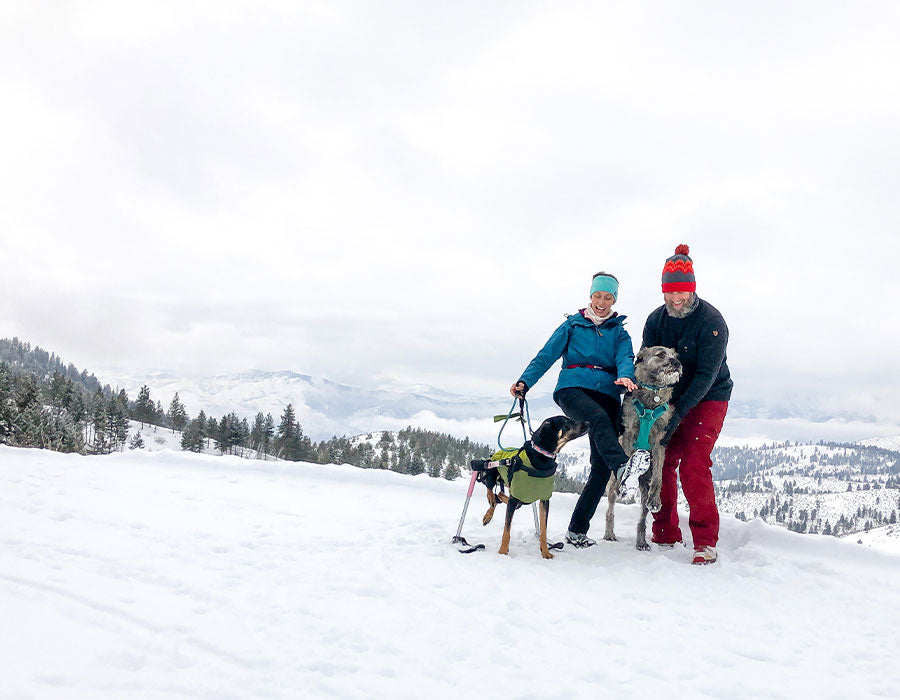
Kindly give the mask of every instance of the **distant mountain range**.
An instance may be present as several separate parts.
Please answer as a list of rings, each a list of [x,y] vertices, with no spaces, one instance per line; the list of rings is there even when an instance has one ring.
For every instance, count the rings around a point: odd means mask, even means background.
[[[104,381],[125,389],[129,396],[135,396],[142,385],[149,385],[152,399],[166,407],[176,391],[190,414],[195,416],[201,409],[213,417],[233,412],[250,419],[258,413],[271,413],[276,420],[287,405],[292,404],[306,434],[317,441],[335,435],[351,435],[381,430],[397,430],[412,425],[488,442],[494,430],[491,415],[507,411],[512,401],[457,395],[427,386],[360,388],[290,371],[273,372],[252,370],[224,376],[200,377],[185,377],[166,372],[152,372],[141,376],[106,369],[103,373]],[[546,397],[529,403],[544,416],[552,402]]]
[[[400,386],[356,387],[291,371],[267,371],[251,370],[223,376],[187,377],[164,371],[137,373],[114,369],[98,370],[99,378],[115,387],[124,388],[132,399],[144,383],[150,387],[152,399],[167,407],[176,390],[190,414],[195,415],[202,409],[210,416],[221,416],[233,411],[251,420],[258,412],[271,413],[277,419],[289,402],[293,405],[306,434],[316,440],[380,430],[397,430],[409,426],[420,427],[491,444],[496,443],[497,427],[491,417],[509,412],[512,402],[503,386],[495,396],[459,395],[426,385]],[[732,401],[720,445],[754,444],[784,440],[850,442],[868,438],[889,437],[898,434],[896,425],[878,423],[871,417],[854,414],[826,414],[816,405],[804,405],[794,396],[791,405],[778,406],[742,401],[738,395]],[[549,394],[536,391],[529,396],[529,407],[534,426],[545,417],[560,413]],[[509,425],[504,441],[512,440],[518,426]]]

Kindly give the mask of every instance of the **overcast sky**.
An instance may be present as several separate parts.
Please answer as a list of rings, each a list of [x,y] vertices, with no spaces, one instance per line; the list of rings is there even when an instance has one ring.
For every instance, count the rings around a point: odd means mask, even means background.
[[[0,71],[5,105],[0,113],[0,241],[0,337],[19,336],[83,368],[122,367],[214,375],[248,368],[292,370],[363,386],[421,382],[455,392],[502,396],[566,313],[585,306],[592,273],[611,270],[621,281],[619,304],[638,346],[644,318],[660,301],[661,264],[680,242],[690,244],[700,295],[722,310],[731,330],[729,357],[738,397],[811,396],[838,408],[895,406],[900,384],[897,364],[900,245],[900,4],[893,2],[321,2],[157,2],[3,2],[0,6]],[[555,372],[538,389],[552,391]]]

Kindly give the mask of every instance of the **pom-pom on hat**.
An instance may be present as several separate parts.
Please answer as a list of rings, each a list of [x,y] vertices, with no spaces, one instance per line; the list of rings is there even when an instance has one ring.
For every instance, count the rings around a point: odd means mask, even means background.
[[[675,250],[675,254],[666,259],[662,273],[662,292],[696,292],[696,284],[692,260],[689,256],[689,247],[685,244],[679,244]]]

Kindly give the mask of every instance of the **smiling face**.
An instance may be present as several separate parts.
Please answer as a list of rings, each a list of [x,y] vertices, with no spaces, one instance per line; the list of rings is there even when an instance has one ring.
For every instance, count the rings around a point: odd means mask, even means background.
[[[687,315],[693,306],[693,302],[694,292],[680,292],[663,292],[664,301],[667,311],[671,317],[681,318]]]
[[[590,298],[590,304],[594,313],[601,317],[607,316],[611,311],[612,307],[615,303],[616,299],[610,292],[598,291],[592,294]]]

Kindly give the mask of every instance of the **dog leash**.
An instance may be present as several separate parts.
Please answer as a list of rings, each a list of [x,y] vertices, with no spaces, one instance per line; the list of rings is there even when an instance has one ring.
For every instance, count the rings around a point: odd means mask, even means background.
[[[518,419],[522,426],[523,434],[525,442],[529,440],[529,433],[533,436],[533,431],[530,420],[530,414],[527,401],[523,396],[516,396],[509,411],[505,416],[502,414],[494,416],[494,423],[504,421],[498,434],[498,445],[501,450],[508,450],[516,448],[508,448],[503,446],[501,439],[504,430],[507,424],[510,419]],[[520,408],[519,412],[514,412],[518,401]],[[528,426],[528,434],[525,429],[526,421]]]

